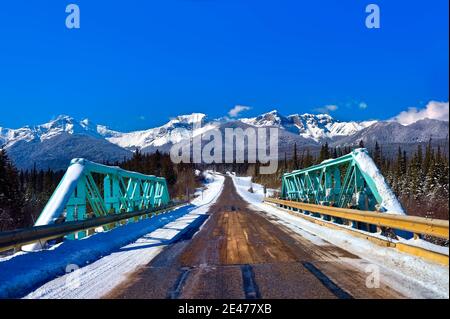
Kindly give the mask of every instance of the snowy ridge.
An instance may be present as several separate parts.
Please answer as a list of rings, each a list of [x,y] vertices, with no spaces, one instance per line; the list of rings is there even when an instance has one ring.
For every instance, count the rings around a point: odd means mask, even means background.
[[[280,152],[291,154],[294,142],[299,147],[318,148],[327,141],[331,147],[356,146],[362,141],[369,147],[375,145],[376,141],[384,143],[387,156],[393,155],[399,144],[407,150],[415,149],[416,142],[426,142],[432,137],[435,142],[447,140],[448,122],[436,120],[422,120],[406,126],[390,121],[338,121],[328,114],[294,114],[286,116],[275,110],[252,118],[222,118],[209,120],[203,112],[177,116],[161,126],[138,131],[122,132],[94,123],[87,119],[79,121],[69,116],[62,115],[47,123],[35,126],[26,126],[18,129],[0,128],[0,146],[5,147],[14,163],[21,169],[30,169],[34,164],[43,169],[64,169],[72,157],[84,157],[93,161],[119,161],[129,157],[138,148],[145,153],[153,153],[157,151],[168,153],[173,144],[186,142],[191,138],[215,129],[222,131],[227,128],[266,127],[276,127],[280,129]]]
[[[171,120],[166,124],[160,127],[154,128],[147,130],[124,133],[108,130],[104,127],[100,127],[99,131],[104,133],[107,140],[112,143],[125,148],[132,149],[137,147],[142,149],[153,146],[156,147],[162,146],[168,144],[175,144],[184,140],[188,140],[192,137],[211,129],[215,128],[216,124],[206,122],[206,115],[201,113],[194,113],[190,115],[181,115]]]
[[[432,136],[437,139],[445,137],[448,129],[448,122],[435,120],[423,120],[406,126],[390,121],[338,121],[328,114],[313,114],[307,113],[284,116],[276,110],[255,117],[234,119],[224,118],[208,120],[207,115],[200,113],[195,113],[177,116],[161,126],[138,131],[122,132],[110,128],[104,125],[93,123],[88,119],[78,120],[66,115],[61,115],[47,123],[35,126],[27,126],[16,129],[4,128],[0,127],[0,144],[10,147],[20,141],[46,141],[66,133],[72,135],[82,135],[104,140],[129,150],[169,146],[232,122],[239,122],[256,127],[276,127],[308,140],[317,145],[328,141],[334,144],[351,145],[356,144],[361,140],[368,143],[374,143],[375,140],[399,143],[414,143],[420,141],[426,141]]]
[[[61,115],[47,123],[39,125],[33,127],[27,126],[17,129],[0,128],[0,140],[8,147],[10,147],[19,141],[26,141],[28,142],[36,140],[43,141],[51,139],[64,133],[75,135],[84,135],[96,138],[103,138],[97,131],[96,126],[87,119],[80,121],[75,120],[74,118],[66,115]]]
[[[316,142],[326,139],[332,139],[336,137],[349,136],[377,122],[376,121],[356,122],[341,122],[335,119],[328,114],[315,114],[306,113],[301,115],[297,114],[286,116],[281,115],[277,110],[272,111],[253,118],[246,118],[239,120],[244,123],[258,127],[264,127],[275,126],[284,129],[308,139],[312,139]]]
[[[204,113],[194,113],[187,115],[181,115],[174,118],[162,126],[139,131],[123,132],[113,130],[104,125],[93,124],[88,118],[78,121],[68,115],[61,115],[47,123],[32,127],[28,126],[18,129],[0,128],[0,143],[5,144],[7,148],[12,146],[19,141],[32,141],[36,140],[45,141],[65,133],[73,135],[84,135],[100,139],[104,139],[123,148],[129,149],[153,147],[158,147],[169,144],[174,144],[210,130],[217,128],[220,124],[231,120],[225,118],[209,121]],[[377,121],[359,122],[341,122],[334,119],[329,114],[319,114],[315,115],[306,113],[302,115],[297,114],[286,116],[281,115],[278,111],[274,110],[254,118],[245,118],[236,120],[255,127],[266,127],[275,126],[316,142],[337,137],[349,136],[375,123]]]

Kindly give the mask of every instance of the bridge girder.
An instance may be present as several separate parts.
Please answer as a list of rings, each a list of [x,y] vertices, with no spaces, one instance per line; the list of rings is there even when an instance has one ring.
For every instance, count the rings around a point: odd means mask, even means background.
[[[96,217],[145,210],[168,204],[170,200],[167,184],[165,178],[142,174],[124,170],[118,167],[113,167],[99,164],[83,159],[73,159],[65,174],[34,225],[38,226],[51,224],[64,215],[66,221],[78,221]],[[86,237],[86,232],[80,232],[66,237],[70,239]]]
[[[319,164],[303,169],[284,174],[282,178],[282,184],[281,197],[285,199],[307,203],[333,206],[344,208],[354,208],[363,210],[378,211],[387,211],[394,214],[405,214],[402,207],[389,187],[373,161],[368,154],[367,149],[357,149],[346,155],[339,158],[326,160]]]

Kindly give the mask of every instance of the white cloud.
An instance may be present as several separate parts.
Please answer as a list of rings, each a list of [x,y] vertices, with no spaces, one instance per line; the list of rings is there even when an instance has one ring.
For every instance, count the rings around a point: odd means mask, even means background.
[[[315,111],[322,113],[327,113],[335,111],[339,108],[338,107],[337,105],[327,105],[323,107],[316,108]]]
[[[239,105],[237,105],[229,111],[228,114],[231,117],[237,117],[241,112],[246,111],[251,109],[251,107],[247,106]]]
[[[143,121],[146,120],[146,117],[142,115],[138,117],[138,119]]]
[[[449,102],[443,102],[431,101],[422,109],[418,109],[414,107],[410,107],[407,111],[403,111],[396,116],[391,119],[398,122],[403,125],[408,125],[425,118],[445,121],[449,121]]]
[[[360,102],[359,105],[358,105],[360,109],[366,109],[368,107],[367,103],[364,102]]]

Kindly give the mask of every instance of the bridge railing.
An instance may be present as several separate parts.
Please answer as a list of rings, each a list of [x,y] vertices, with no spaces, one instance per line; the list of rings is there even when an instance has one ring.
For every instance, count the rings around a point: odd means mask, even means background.
[[[397,214],[406,215],[400,203],[377,167],[374,161],[371,159],[367,150],[363,148],[359,148],[354,150],[350,153],[339,158],[326,160],[319,164],[299,170],[295,170],[289,173],[285,173],[282,177],[281,197],[285,199],[305,202],[313,204],[333,203],[333,206],[345,208],[351,206],[361,210],[374,211],[392,211]]]
[[[62,220],[69,222],[82,221],[112,215],[123,215],[127,213],[152,209],[170,204],[170,196],[165,178],[125,170],[118,167],[107,166],[79,158],[72,160],[66,172],[38,218],[34,226],[50,225]],[[86,236],[86,231],[79,231],[68,234],[65,238],[72,239],[79,239]],[[22,247],[23,250],[34,250],[43,248],[41,243]],[[113,228],[115,223],[102,226],[107,230]]]
[[[18,250],[21,246],[36,243],[40,243],[40,245],[50,240],[59,238],[82,231],[89,233],[93,233],[96,228],[132,219],[138,221],[142,219],[150,218],[166,211],[171,210],[186,204],[186,202],[175,203],[147,209],[142,211],[131,212],[113,215],[97,217],[86,220],[63,222],[65,223],[37,226],[0,233],[0,252],[14,249]]]
[[[271,198],[265,198],[266,202],[275,204],[288,209],[294,209],[304,214],[317,214],[317,217],[333,222],[344,225],[348,225],[355,226],[351,223],[359,222],[375,226],[379,232],[382,227],[406,231],[419,235],[428,235],[440,238],[449,239],[449,221],[412,216],[397,215],[367,211],[362,211],[354,209],[350,209],[311,204],[287,200]]]

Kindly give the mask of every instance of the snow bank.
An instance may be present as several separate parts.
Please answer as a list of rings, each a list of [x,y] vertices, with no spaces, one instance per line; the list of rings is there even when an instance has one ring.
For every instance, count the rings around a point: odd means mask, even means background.
[[[265,197],[264,190],[264,186],[252,182],[252,177],[236,177],[235,174],[228,173],[229,176],[233,178],[234,183],[236,187],[246,191],[247,192],[246,197],[253,203],[262,203]],[[267,193],[266,196],[272,196],[276,190],[268,188],[266,188]],[[248,192],[250,188],[253,190],[253,193]]]
[[[212,182],[213,180],[214,182],[214,176],[212,171],[206,171],[202,173],[202,176],[204,180],[208,183]]]
[[[27,299],[84,299],[101,298],[107,294],[121,283],[127,279],[129,274],[133,273],[138,268],[147,264],[162,251],[164,247],[183,235],[189,229],[203,220],[198,213],[194,211],[181,217],[154,231],[140,238],[136,241],[119,249],[111,254],[72,272],[48,282],[25,297]]]
[[[388,185],[386,181],[381,173],[370,156],[366,152],[364,149],[355,149],[353,153],[355,160],[360,169],[366,174],[371,177],[374,182],[377,189],[382,199],[382,203],[381,204],[382,208],[386,210],[385,213],[392,214],[402,215],[406,215],[400,203],[393,192]]]
[[[257,210],[267,214],[278,223],[292,230],[317,246],[334,245],[362,258],[360,259],[342,259],[343,262],[349,263],[364,272],[368,264],[374,264],[379,266],[381,278],[386,283],[407,297],[414,298],[449,298],[449,267],[444,266],[429,262],[417,257],[403,253],[391,248],[381,247],[369,241],[353,236],[346,232],[332,229],[312,223],[300,217],[296,217],[277,207],[262,202],[262,197],[248,192],[249,178],[232,176],[234,183],[239,194]]]
[[[0,298],[14,298],[23,296],[40,286],[44,285],[28,297],[70,297],[95,298],[108,292],[126,278],[126,274],[147,263],[161,251],[163,245],[167,245],[188,228],[193,226],[201,215],[207,213],[209,208],[219,196],[223,186],[224,176],[217,176],[212,182],[208,183],[203,198],[196,198],[191,204],[151,218],[121,226],[109,231],[98,233],[80,240],[66,241],[49,249],[31,253],[21,252],[9,257],[0,258]],[[78,276],[80,283],[79,289],[69,289],[72,276]],[[75,272],[66,275],[66,268],[70,265],[75,265],[81,268]],[[58,275],[63,277],[55,279]]]
[[[18,253],[14,257],[0,262],[0,298],[9,298],[20,297],[23,292],[36,287],[57,276],[64,274],[67,266],[73,264],[83,267],[91,262],[111,253],[144,235],[149,233],[186,214],[189,208],[185,207],[136,223],[129,224],[119,227],[107,232],[99,233],[81,240],[71,241],[66,241],[48,250],[44,250],[32,253]]]
[[[192,200],[191,203],[194,205],[199,206],[213,203],[221,192],[223,188],[225,177],[221,175],[212,173],[211,176],[213,178],[206,182],[205,187],[202,191],[203,194],[200,193],[199,196]]]

